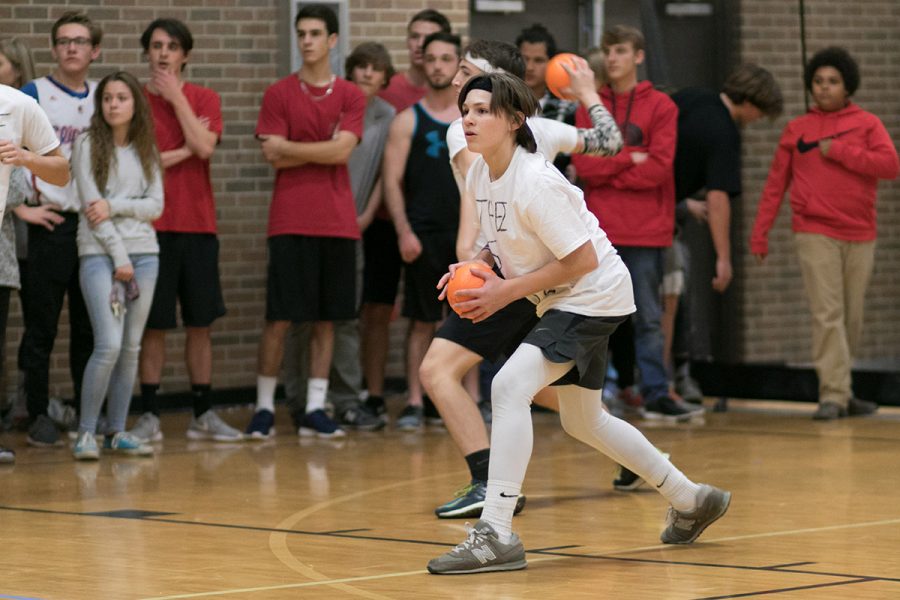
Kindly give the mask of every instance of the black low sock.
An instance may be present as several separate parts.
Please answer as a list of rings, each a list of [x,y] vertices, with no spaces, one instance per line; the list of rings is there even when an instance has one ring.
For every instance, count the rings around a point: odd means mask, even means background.
[[[489,465],[490,452],[489,447],[464,456],[470,471],[472,481],[476,481],[487,482]]]
[[[140,384],[143,413],[149,412],[158,417],[160,413],[158,403],[157,395],[160,385],[158,384]]]
[[[193,412],[195,417],[199,417],[211,408],[210,400],[211,386],[210,384],[191,384],[191,391],[193,406]]]

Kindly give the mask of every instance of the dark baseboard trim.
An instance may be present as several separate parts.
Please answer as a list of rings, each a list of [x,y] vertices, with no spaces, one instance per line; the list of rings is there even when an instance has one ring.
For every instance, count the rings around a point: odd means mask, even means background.
[[[792,367],[782,364],[727,364],[714,363],[692,363],[691,372],[699,383],[705,395],[713,397],[789,400],[815,402],[818,398],[818,381],[813,368]],[[854,395],[859,398],[876,402],[881,405],[900,406],[900,371],[854,370],[852,374]]]

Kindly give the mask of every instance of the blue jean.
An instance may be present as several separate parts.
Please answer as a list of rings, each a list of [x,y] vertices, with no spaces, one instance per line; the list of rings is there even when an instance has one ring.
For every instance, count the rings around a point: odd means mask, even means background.
[[[634,322],[636,362],[641,375],[641,393],[645,402],[652,402],[668,394],[668,380],[664,362],[664,338],[661,326],[661,308],[660,289],[664,272],[664,248],[650,247],[624,247],[616,247],[619,254],[629,271],[633,282],[636,311],[633,317]]]
[[[98,418],[104,399],[108,399],[107,414],[110,430],[104,433],[124,431],[137,370],[140,344],[151,305],[159,267],[157,254],[135,254],[130,256],[140,293],[137,299],[123,302],[125,311],[116,316],[111,309],[110,296],[112,291],[114,267],[111,258],[106,255],[91,255],[80,259],[80,283],[94,334],[94,347],[84,373],[82,387],[79,432],[95,432]]]

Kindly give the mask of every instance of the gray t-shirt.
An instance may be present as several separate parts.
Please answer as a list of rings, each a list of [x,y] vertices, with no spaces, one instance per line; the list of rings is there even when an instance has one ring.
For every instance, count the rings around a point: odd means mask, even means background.
[[[357,214],[361,214],[365,209],[374,184],[381,169],[382,157],[390,125],[395,114],[395,109],[387,102],[378,97],[374,97],[367,105],[365,115],[363,136],[362,140],[352,153],[348,162],[348,167],[352,192],[354,196]]]

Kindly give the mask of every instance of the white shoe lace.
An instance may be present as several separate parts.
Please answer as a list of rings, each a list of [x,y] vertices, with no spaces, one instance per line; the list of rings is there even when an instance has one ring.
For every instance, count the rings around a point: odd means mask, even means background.
[[[465,529],[468,537],[461,543],[454,548],[453,552],[468,550],[470,550],[476,546],[483,544],[487,538],[487,534],[478,530],[469,523],[465,523]]]

